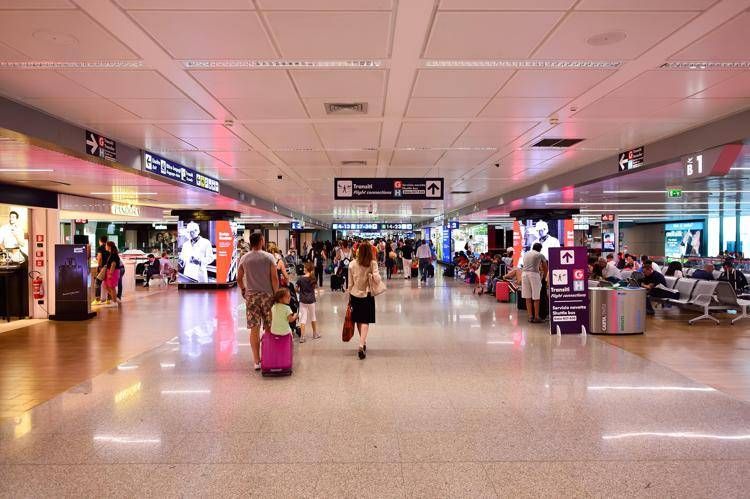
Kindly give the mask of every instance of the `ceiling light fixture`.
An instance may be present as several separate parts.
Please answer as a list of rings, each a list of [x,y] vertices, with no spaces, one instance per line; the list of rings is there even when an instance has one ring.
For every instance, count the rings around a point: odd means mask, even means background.
[[[15,168],[0,168],[0,173],[28,173],[51,172],[55,171],[52,169],[37,169],[33,168],[29,169]]]
[[[579,69],[583,70],[598,69],[617,69],[622,66],[623,61],[604,61],[582,60],[536,60],[427,60],[422,62],[426,68],[490,68],[533,69]]]
[[[251,68],[274,69],[305,69],[328,68],[346,68],[350,69],[355,68],[367,69],[381,67],[383,62],[379,60],[293,60],[182,60],[182,64],[187,69],[244,69]]]
[[[740,435],[730,435],[708,434],[689,432],[632,432],[627,433],[608,435],[603,435],[602,440],[610,440],[634,437],[658,437],[681,438],[706,439],[731,440],[750,440],[750,434]]]
[[[671,202],[556,202],[544,203],[548,206],[609,206],[615,204],[619,206],[647,206],[658,205],[671,206],[675,208],[680,208],[691,205],[702,205],[731,204],[750,204],[750,202],[734,201],[725,201],[718,200],[714,201],[692,201],[684,203],[678,202],[675,203]]]
[[[91,195],[108,195],[126,197],[134,197],[146,195],[156,195],[159,193],[153,192],[113,192],[109,191],[107,192],[90,192]]]
[[[144,65],[143,61],[137,60],[113,60],[109,61],[0,61],[0,69],[42,70],[75,69],[133,69],[142,68]]]
[[[728,62],[706,61],[670,61],[659,66],[660,69],[675,70],[746,70],[750,69],[750,61],[732,61]]]
[[[664,194],[668,189],[664,189],[662,190],[605,190],[601,192],[604,194]],[[750,193],[750,190],[723,190],[719,191],[713,190],[682,190],[683,193],[700,193],[725,194]]]

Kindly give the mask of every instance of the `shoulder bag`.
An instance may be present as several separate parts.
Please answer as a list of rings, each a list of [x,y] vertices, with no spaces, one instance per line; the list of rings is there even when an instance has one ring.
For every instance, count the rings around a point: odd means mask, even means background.
[[[351,340],[354,335],[354,324],[352,318],[352,308],[350,302],[347,306],[342,332],[342,341],[347,342]]]
[[[368,276],[369,281],[368,285],[369,285],[371,296],[377,296],[385,292],[388,289],[379,274],[380,273],[374,272]]]

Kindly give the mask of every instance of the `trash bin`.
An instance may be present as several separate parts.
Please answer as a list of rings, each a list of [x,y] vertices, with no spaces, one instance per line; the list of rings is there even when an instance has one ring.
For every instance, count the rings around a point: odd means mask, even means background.
[[[615,335],[622,334],[641,334],[645,333],[646,313],[646,290],[642,288],[597,288],[589,288],[590,333]]]

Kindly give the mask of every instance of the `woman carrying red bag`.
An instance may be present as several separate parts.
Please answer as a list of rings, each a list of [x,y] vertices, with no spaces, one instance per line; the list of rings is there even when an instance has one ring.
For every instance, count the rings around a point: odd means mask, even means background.
[[[349,280],[347,290],[350,294],[351,320],[356,326],[360,336],[358,355],[360,359],[366,359],[366,343],[370,324],[375,323],[375,296],[385,291],[385,286],[380,275],[377,262],[374,258],[371,246],[368,241],[362,241],[359,245],[356,258],[349,265]]]

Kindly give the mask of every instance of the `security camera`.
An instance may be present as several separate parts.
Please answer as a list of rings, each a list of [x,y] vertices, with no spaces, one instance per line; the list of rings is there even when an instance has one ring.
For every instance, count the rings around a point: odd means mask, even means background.
[[[278,176],[277,174],[277,180],[283,180],[283,175],[279,174]]]

